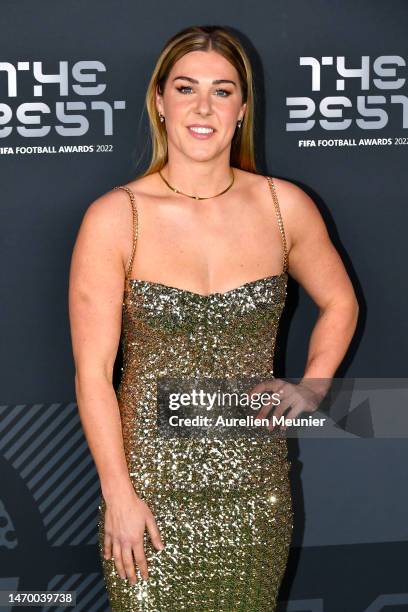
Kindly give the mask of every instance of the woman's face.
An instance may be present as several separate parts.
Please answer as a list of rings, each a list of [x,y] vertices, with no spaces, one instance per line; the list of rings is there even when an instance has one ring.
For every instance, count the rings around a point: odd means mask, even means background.
[[[242,103],[242,94],[237,70],[229,61],[215,51],[194,51],[186,54],[175,63],[170,72],[162,96],[156,93],[156,103],[158,110],[165,118],[169,152],[173,147],[188,157],[200,161],[210,160],[219,156],[224,152],[228,155],[238,119],[242,119],[247,105]],[[214,130],[209,133],[197,133],[193,126],[203,126]]]

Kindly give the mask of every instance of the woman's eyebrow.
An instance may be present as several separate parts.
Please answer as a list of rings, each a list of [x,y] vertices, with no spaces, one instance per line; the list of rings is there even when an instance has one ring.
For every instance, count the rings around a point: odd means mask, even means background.
[[[226,79],[217,79],[212,81],[213,84],[228,83],[232,84],[236,87],[236,83],[232,80]],[[199,83],[199,81],[190,77],[186,76],[178,76],[172,79],[174,81],[178,79],[183,79],[193,83]]]

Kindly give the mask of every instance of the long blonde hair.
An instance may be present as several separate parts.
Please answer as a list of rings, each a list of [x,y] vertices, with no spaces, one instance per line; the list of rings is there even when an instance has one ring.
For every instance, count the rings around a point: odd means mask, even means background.
[[[228,60],[236,69],[238,73],[242,92],[242,102],[247,104],[241,127],[236,129],[231,145],[230,165],[250,172],[257,173],[254,150],[254,101],[253,76],[250,61],[239,40],[225,28],[220,26],[193,26],[182,30],[169,39],[161,52],[148,85],[145,102],[150,122],[150,131],[152,143],[152,155],[149,167],[141,176],[146,176],[162,169],[167,162],[168,157],[167,134],[164,125],[160,122],[155,101],[156,89],[162,94],[168,76],[172,67],[182,56],[192,51],[209,51],[214,50]]]

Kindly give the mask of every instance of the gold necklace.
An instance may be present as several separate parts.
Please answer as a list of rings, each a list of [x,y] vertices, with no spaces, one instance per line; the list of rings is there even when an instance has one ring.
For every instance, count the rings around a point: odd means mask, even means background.
[[[234,182],[234,177],[235,179],[234,173],[232,167],[231,168],[232,176],[232,180],[229,186],[225,189],[219,193],[214,196],[204,197],[196,196],[187,194],[170,185],[168,181],[162,175],[160,170],[159,169],[159,174],[162,179],[171,190],[182,195],[184,195],[193,199],[198,200],[202,200],[209,199],[213,197],[217,197],[223,194],[229,190],[232,186]]]

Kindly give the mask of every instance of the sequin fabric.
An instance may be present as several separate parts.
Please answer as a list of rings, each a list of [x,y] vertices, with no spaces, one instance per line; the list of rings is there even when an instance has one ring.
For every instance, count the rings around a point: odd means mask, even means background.
[[[99,549],[110,606],[113,611],[178,612],[273,612],[287,562],[293,526],[293,518],[286,437],[277,430],[267,437],[243,437],[222,439],[203,437],[165,439],[157,433],[156,381],[161,375],[182,378],[200,377],[273,376],[273,361],[277,328],[286,297],[287,275],[285,271],[279,275],[258,279],[226,292],[203,295],[158,283],[127,278],[123,304],[122,321],[123,372],[117,395],[120,410],[125,451],[130,477],[137,494],[145,500],[154,514],[165,544],[164,550],[156,551],[145,533],[145,549],[149,572],[149,580],[138,579],[136,586],[119,576],[112,560],[105,560],[103,555],[105,499],[101,497],[98,526]]]

